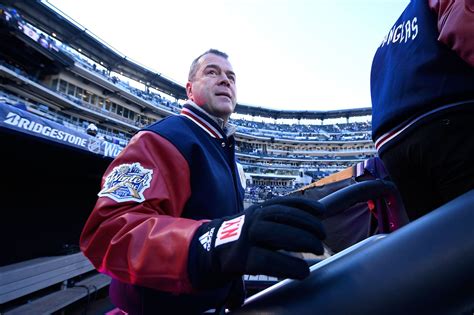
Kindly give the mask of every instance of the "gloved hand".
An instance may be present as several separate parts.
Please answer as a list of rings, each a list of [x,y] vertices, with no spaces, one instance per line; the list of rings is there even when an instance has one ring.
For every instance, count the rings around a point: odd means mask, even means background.
[[[321,240],[325,238],[325,233],[322,225],[316,216],[321,214],[324,210],[323,205],[316,201],[295,197],[278,197],[258,205],[253,205],[240,214],[213,220],[204,224],[197,230],[191,243],[189,251],[188,272],[193,287],[197,289],[207,289],[219,287],[244,274],[262,274],[270,276],[299,279],[303,279],[309,275],[309,267],[304,260],[278,252],[278,250],[301,252],[310,252],[321,255],[324,251]]]

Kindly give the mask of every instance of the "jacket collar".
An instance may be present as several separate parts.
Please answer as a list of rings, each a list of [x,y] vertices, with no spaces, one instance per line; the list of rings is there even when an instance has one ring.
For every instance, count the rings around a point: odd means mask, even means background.
[[[236,127],[228,123],[224,123],[224,119],[217,117],[211,115],[205,111],[200,107],[193,102],[189,100],[184,104],[182,109],[179,115],[186,117],[192,121],[201,128],[213,138],[222,139],[230,136],[234,134],[236,130]]]

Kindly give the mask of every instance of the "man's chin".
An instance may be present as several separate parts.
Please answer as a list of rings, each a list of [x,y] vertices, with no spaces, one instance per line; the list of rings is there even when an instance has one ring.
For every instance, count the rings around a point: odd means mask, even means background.
[[[215,112],[215,116],[219,117],[225,120],[227,120],[233,112],[234,108],[233,106],[230,106],[226,108],[222,107],[217,111]]]

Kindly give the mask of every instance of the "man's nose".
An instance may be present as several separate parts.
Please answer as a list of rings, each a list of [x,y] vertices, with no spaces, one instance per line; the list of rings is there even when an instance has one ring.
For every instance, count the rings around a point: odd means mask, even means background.
[[[230,81],[226,74],[221,74],[219,78],[219,84],[222,85],[230,86]]]

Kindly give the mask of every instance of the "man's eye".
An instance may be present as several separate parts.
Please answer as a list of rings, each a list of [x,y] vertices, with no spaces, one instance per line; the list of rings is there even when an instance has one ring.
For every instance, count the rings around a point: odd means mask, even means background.
[[[218,73],[214,70],[209,70],[208,73],[210,75],[215,75]]]

